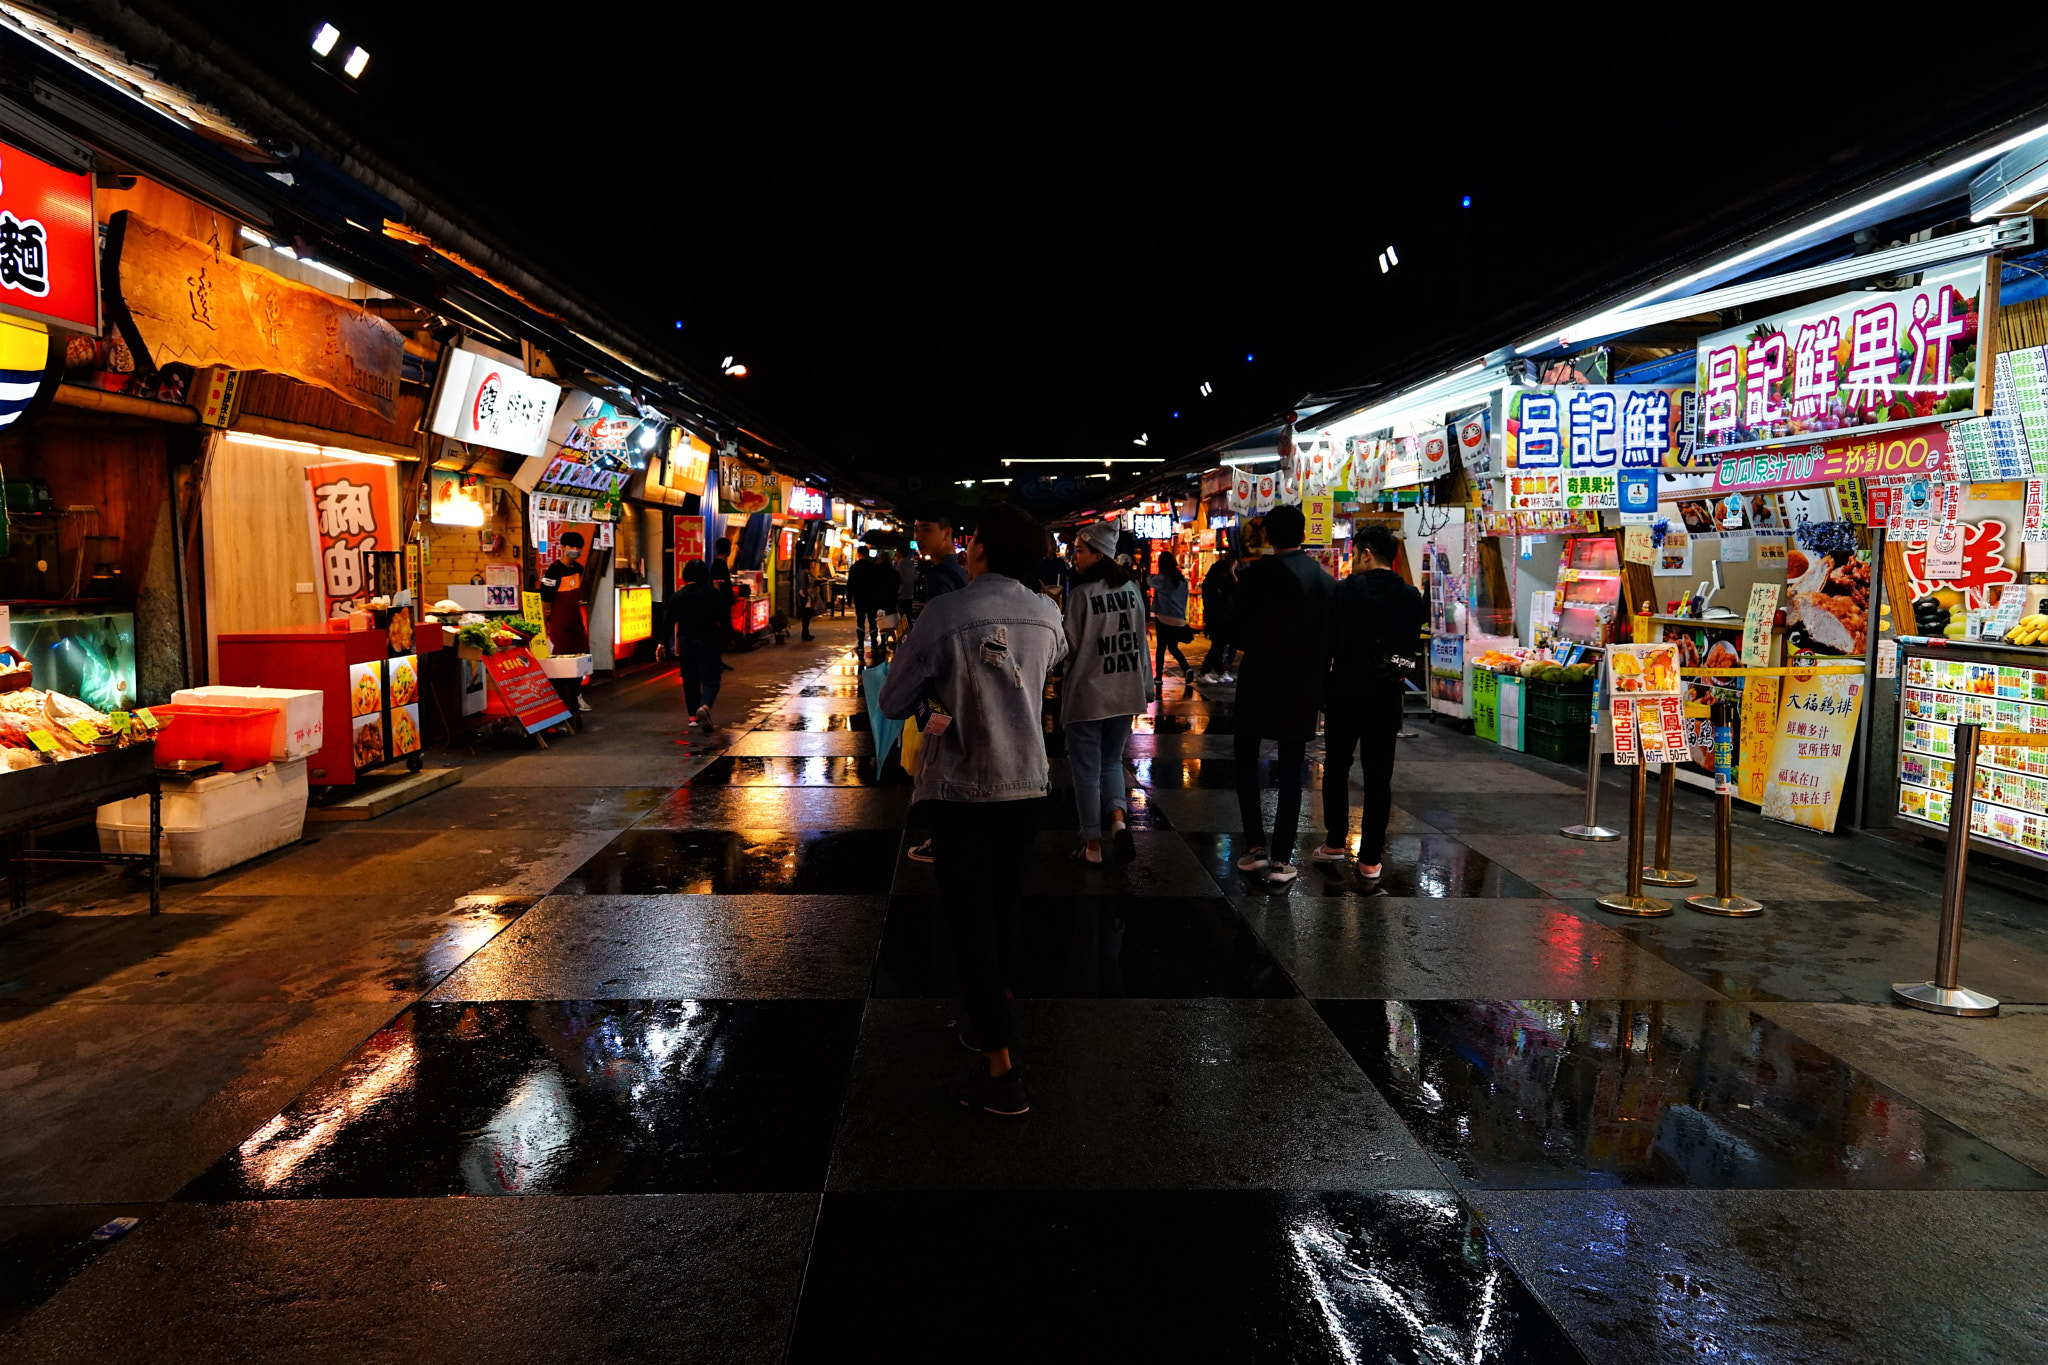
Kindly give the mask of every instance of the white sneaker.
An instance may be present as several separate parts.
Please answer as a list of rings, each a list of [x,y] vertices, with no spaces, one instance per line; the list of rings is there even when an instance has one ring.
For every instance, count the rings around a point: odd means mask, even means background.
[[[580,712],[590,712],[592,708],[586,697],[578,696],[578,708]]]
[[[1269,868],[1271,864],[1265,848],[1254,848],[1241,857],[1236,864],[1238,870],[1246,872],[1261,872]]]
[[[696,709],[695,717],[699,725],[707,732],[713,729],[710,716],[710,708],[707,704]]]
[[[1207,685],[1218,685],[1222,680],[1219,676],[1213,673],[1203,673],[1197,678],[1198,682]]]

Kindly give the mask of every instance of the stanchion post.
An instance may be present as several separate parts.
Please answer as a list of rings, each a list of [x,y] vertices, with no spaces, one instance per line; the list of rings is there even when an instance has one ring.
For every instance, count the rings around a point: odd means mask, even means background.
[[[1646,765],[1638,761],[1633,767],[1628,845],[1628,888],[1626,894],[1603,896],[1596,903],[1601,908],[1616,914],[1637,917],[1655,917],[1672,914],[1671,902],[1643,894],[1643,836],[1648,778]]]
[[[1654,863],[1643,870],[1642,879],[1646,884],[1662,887],[1683,887],[1697,884],[1698,876],[1691,872],[1676,870],[1671,867],[1670,847],[1676,780],[1677,762],[1668,748],[1661,769],[1659,789],[1659,820]]]
[[[1961,722],[1955,726],[1955,754],[1952,770],[1948,838],[1935,976],[1931,981],[1893,984],[1893,996],[1902,1003],[1930,1012],[1969,1017],[1996,1016],[2000,1007],[1998,999],[1959,986],[1959,970],[1963,906],[1969,850],[1970,817],[1981,727]]]
[[[1735,708],[1728,703],[1715,703],[1711,709],[1715,738],[1716,798],[1715,825],[1715,868],[1716,890],[1714,895],[1699,894],[1687,898],[1687,906],[1700,912],[1725,917],[1751,917],[1761,914],[1763,907],[1758,901],[1735,895],[1732,889],[1732,755]]]
[[[1600,684],[1596,679],[1590,707],[1589,732],[1589,752],[1587,768],[1585,809],[1583,822],[1560,830],[1561,836],[1587,842],[1612,842],[1621,838],[1618,832],[1599,824],[1597,810],[1600,770]]]

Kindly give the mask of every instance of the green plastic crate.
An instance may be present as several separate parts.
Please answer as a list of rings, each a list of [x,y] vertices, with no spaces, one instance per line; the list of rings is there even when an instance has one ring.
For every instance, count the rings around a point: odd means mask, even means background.
[[[1593,693],[1590,684],[1563,686],[1529,679],[1527,695],[1527,717],[1560,725],[1576,724],[1583,727],[1590,726],[1590,711]]]
[[[1572,765],[1581,765],[1586,760],[1590,738],[1590,722],[1582,715],[1577,723],[1563,724],[1532,718],[1524,722],[1525,752],[1552,761]]]

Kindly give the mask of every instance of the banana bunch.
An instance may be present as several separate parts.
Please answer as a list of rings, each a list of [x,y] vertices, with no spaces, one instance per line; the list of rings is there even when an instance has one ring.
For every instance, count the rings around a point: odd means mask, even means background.
[[[2004,637],[2006,642],[2018,645],[2039,645],[2048,644],[2048,615],[2038,613],[2023,617]]]

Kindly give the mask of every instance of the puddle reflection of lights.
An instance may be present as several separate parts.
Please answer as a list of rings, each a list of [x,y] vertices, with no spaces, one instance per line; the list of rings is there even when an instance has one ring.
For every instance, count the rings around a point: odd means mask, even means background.
[[[470,1193],[515,1193],[546,1187],[572,1146],[578,1121],[559,1067],[550,1059],[521,1079],[498,1110],[477,1133],[461,1163],[465,1182]]]
[[[312,1116],[298,1135],[274,1142],[292,1122],[288,1113],[277,1115],[238,1147],[249,1181],[268,1189],[281,1185],[303,1164],[324,1148],[333,1138],[409,1080],[418,1056],[412,1038],[406,1035],[349,1085],[347,1093],[335,1104]]]

